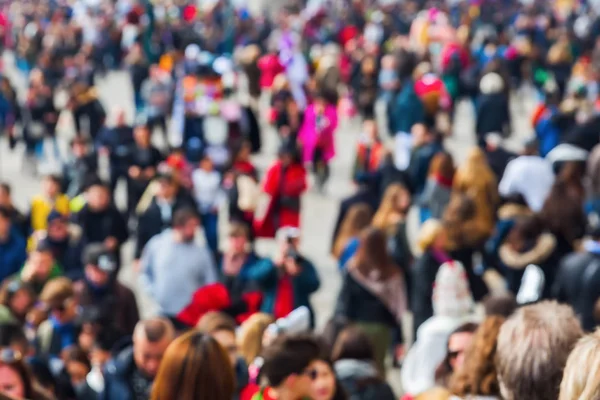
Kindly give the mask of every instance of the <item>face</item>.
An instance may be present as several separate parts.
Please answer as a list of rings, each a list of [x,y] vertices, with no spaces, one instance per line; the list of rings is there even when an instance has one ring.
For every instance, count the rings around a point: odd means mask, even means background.
[[[48,276],[52,268],[54,261],[52,254],[49,252],[32,252],[29,261],[35,271],[34,274],[35,277],[41,280],[45,280]]]
[[[367,138],[372,142],[376,140],[377,138],[377,127],[375,122],[370,120],[363,122],[363,130]]]
[[[312,378],[316,376],[316,371],[309,366],[300,374],[294,375],[288,378],[288,385],[290,388],[292,393],[298,398],[311,398],[313,383],[314,379]]]
[[[240,254],[245,252],[246,250],[247,244],[247,240],[245,236],[241,235],[237,236],[230,236],[229,239],[229,248],[233,254]]]
[[[437,249],[444,249],[446,248],[447,240],[447,235],[446,233],[443,229],[437,236],[434,241],[433,243],[433,247]]]
[[[238,357],[237,344],[236,339],[234,333],[226,330],[219,330],[221,331],[213,332],[212,336],[226,351],[230,359],[232,366],[235,366]]]
[[[71,379],[72,384],[75,385],[85,382],[87,374],[90,372],[87,366],[82,363],[75,361],[71,361],[66,364],[66,368],[69,375]]]
[[[71,299],[67,299],[64,303],[57,308],[52,310],[52,314],[58,321],[62,322],[66,322],[71,321],[75,317],[76,313],[77,306],[75,301],[72,297]]]
[[[170,198],[174,196],[175,192],[175,186],[171,181],[164,179],[160,179],[157,188],[157,196],[160,198]]]
[[[95,286],[102,287],[104,286],[109,282],[110,274],[96,266],[88,265],[85,269],[86,279]]]
[[[0,393],[12,396],[16,398],[25,398],[25,388],[24,384],[19,375],[15,370],[7,365],[0,364]]]
[[[109,361],[111,357],[111,353],[108,351],[103,350],[98,348],[93,348],[90,354],[90,360],[92,364],[92,365],[102,367]]]
[[[29,310],[33,302],[33,298],[30,295],[28,291],[24,289],[20,289],[11,297],[10,304],[10,308],[13,313],[18,316],[25,316]]]
[[[329,365],[323,361],[314,361],[309,368],[316,371],[316,377],[312,382],[312,392],[311,399],[318,400],[331,400],[335,394],[336,386],[335,376]]]
[[[147,377],[153,379],[157,373],[164,354],[171,340],[166,336],[157,342],[153,343],[149,342],[144,335],[139,335],[134,338],[134,358],[137,368]]]
[[[213,169],[213,163],[211,159],[209,158],[204,158],[200,163],[200,168],[205,171],[212,171]]]
[[[78,143],[74,143],[72,147],[73,154],[77,157],[81,157],[85,155],[87,153],[87,149],[85,145],[86,144]]]
[[[49,197],[53,198],[58,195],[59,191],[59,187],[56,182],[50,179],[45,179],[42,184],[42,189],[45,194]]]
[[[117,126],[124,126],[126,123],[125,112],[121,111],[118,111],[115,118],[115,122]]]
[[[0,237],[3,237],[7,235],[10,231],[10,225],[11,227],[10,220],[7,218],[3,218],[5,217],[0,216]]]
[[[410,194],[406,191],[402,191],[398,197],[396,207],[401,211],[407,211],[410,205]]]
[[[453,370],[456,370],[461,367],[464,361],[464,355],[466,350],[471,342],[473,335],[472,333],[464,332],[462,333],[456,333],[451,336],[449,340],[448,346],[449,362]]]
[[[89,188],[87,194],[87,200],[89,207],[93,210],[98,211],[106,209],[108,207],[110,200],[110,196],[107,188],[100,186],[94,186]]]
[[[195,237],[196,231],[199,225],[199,221],[197,219],[193,218],[180,228],[181,235],[184,242],[188,242],[188,243],[193,241]]]
[[[138,127],[135,129],[134,136],[135,140],[138,145],[142,146],[146,146],[148,145],[150,141],[150,137],[148,129],[145,127]]]
[[[52,239],[56,241],[62,241],[68,238],[68,226],[67,222],[61,219],[58,219],[51,222],[48,226],[48,231],[47,229],[48,236]]]

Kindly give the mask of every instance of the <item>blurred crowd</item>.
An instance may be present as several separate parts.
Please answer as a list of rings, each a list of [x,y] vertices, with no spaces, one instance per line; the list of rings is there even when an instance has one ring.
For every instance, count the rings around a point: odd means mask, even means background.
[[[265,4],[209,0],[196,2],[172,0],[0,0],[0,45],[4,53],[0,83],[0,128],[10,151],[23,154],[22,171],[39,179],[39,192],[20,210],[9,183],[0,183],[0,399],[295,400],[458,399],[597,400],[599,391],[600,335],[593,331],[600,322],[600,157],[599,72],[600,2],[591,0],[407,0],[403,1],[315,0]],[[303,196],[311,189],[320,197],[330,194],[336,152],[354,152],[353,193],[341,201],[329,250],[343,281],[335,303],[326,310],[312,308],[311,297],[322,285],[315,255],[301,251],[301,214],[318,212],[303,205]],[[99,96],[105,78],[121,70],[130,78],[134,117]],[[278,139],[278,153],[264,172],[254,164],[267,132]],[[462,128],[473,134],[464,158],[448,147]],[[156,317],[140,319],[136,289],[157,305]],[[117,278],[121,269],[132,268],[138,285],[130,288]],[[256,240],[275,241],[275,254],[259,254]],[[359,126],[360,136],[353,144],[345,130]],[[325,313],[329,321],[324,328],[317,325],[315,315]],[[394,381],[386,379],[391,368],[401,368]],[[70,123],[75,135],[63,144]],[[133,260],[123,248],[133,242]],[[474,117],[463,124],[469,108]]]

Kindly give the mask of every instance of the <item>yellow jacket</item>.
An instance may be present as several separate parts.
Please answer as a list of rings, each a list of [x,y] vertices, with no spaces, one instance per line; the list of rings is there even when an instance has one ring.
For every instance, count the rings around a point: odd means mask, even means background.
[[[53,209],[66,216],[70,215],[70,205],[68,196],[61,194],[53,202],[44,196],[40,195],[34,196],[31,203],[31,209],[30,213],[31,227],[33,232],[40,230],[45,230],[47,227],[47,220],[48,216]]]

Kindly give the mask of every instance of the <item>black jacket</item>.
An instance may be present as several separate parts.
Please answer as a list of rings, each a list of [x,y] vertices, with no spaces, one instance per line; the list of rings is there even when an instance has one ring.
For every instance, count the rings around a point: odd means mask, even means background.
[[[583,328],[587,331],[593,331],[598,322],[594,319],[594,310],[596,301],[600,298],[600,254],[586,252],[581,253],[574,253],[564,258],[560,264],[554,284],[553,289],[553,296],[559,301],[567,303],[572,306],[581,321]]]
[[[504,174],[507,164],[513,159],[517,157],[517,154],[511,152],[504,149],[500,147],[493,151],[486,151],[486,156],[488,163],[490,167],[494,173],[498,182],[500,182]]]
[[[74,216],[74,222],[82,228],[82,242],[84,247],[91,243],[100,243],[109,237],[116,237],[120,247],[128,238],[128,231],[126,222],[124,218],[117,208],[113,205],[109,205],[107,209],[102,211],[92,211],[87,204],[79,213]]]
[[[396,398],[390,386],[379,377],[379,373],[372,364],[365,361],[349,359],[338,360],[333,366],[340,382],[349,400],[392,400]]]
[[[498,94],[480,95],[477,100],[476,115],[476,132],[479,137],[491,132],[504,133],[510,124],[510,117],[508,105],[508,100],[504,93],[496,93]]]
[[[432,303],[433,287],[437,273],[441,265],[431,252],[427,251],[415,262],[412,271],[412,295],[411,304],[413,315],[413,328],[415,333],[420,325],[433,315],[433,307]]]
[[[99,400],[110,400],[114,399],[127,400],[134,400],[134,394],[131,381],[132,375],[136,367],[133,357],[133,347],[128,347],[118,354],[106,364],[104,371],[104,375],[105,385],[104,390],[98,397]]]
[[[134,145],[133,128],[129,126],[120,126],[112,128],[105,128],[100,131],[96,140],[96,146],[108,148],[109,154],[109,158],[111,169],[118,169],[124,173],[130,156],[130,152]]]

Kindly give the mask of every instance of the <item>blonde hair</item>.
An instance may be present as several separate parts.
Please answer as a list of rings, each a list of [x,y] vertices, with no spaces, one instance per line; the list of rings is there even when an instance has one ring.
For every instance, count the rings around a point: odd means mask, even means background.
[[[417,247],[423,252],[430,248],[438,236],[444,229],[443,225],[440,220],[433,219],[429,219],[424,222],[420,229],[418,238],[417,243]]]
[[[571,351],[583,333],[581,326],[571,307],[559,304],[555,301],[546,301],[520,308],[502,325],[498,336],[496,365],[502,398],[508,400],[545,400],[558,398],[560,382],[562,378],[564,366]]]
[[[276,74],[272,85],[274,93],[276,91],[284,90],[289,88],[289,82],[285,74],[281,73],[277,75]]]
[[[398,183],[389,185],[385,192],[383,198],[379,207],[373,218],[372,225],[373,226],[380,229],[385,230],[392,224],[397,222],[390,218],[393,213],[398,213],[397,204],[402,195],[410,197],[410,194],[406,187]]]
[[[600,399],[600,330],[596,330],[594,333],[584,336],[577,344],[569,356],[564,372],[560,388],[559,400],[595,400]]]
[[[274,322],[274,319],[271,315],[263,313],[255,313],[242,323],[237,334],[237,342],[240,354],[249,366],[262,351],[262,340],[264,332],[269,325]]]
[[[453,184],[453,189],[471,196],[476,199],[483,194],[487,197],[485,201],[493,207],[498,202],[497,179],[489,165],[484,152],[478,147],[474,147],[469,152],[466,160],[455,172]]]

